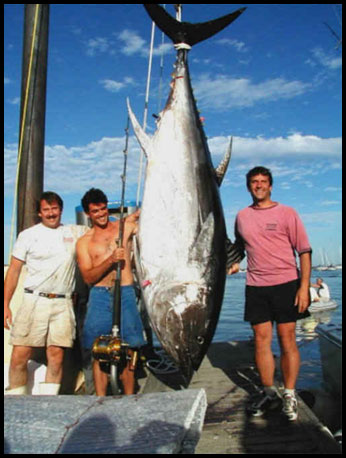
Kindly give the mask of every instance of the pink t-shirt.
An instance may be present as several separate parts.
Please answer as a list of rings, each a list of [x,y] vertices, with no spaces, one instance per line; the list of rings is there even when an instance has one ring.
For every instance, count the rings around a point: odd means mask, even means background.
[[[240,211],[237,216],[235,225],[236,229],[236,236],[243,239],[247,256],[247,275],[246,284],[252,286],[272,286],[288,282],[298,278],[298,272],[295,251],[299,254],[306,252],[312,252],[304,226],[297,213],[293,208],[277,203],[273,206],[268,208],[261,208],[250,206]]]

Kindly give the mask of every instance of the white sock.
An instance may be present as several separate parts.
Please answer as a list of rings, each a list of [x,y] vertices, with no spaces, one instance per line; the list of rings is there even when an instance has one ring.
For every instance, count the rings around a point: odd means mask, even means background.
[[[284,395],[287,394],[293,397],[295,397],[295,389],[289,389],[285,388],[284,391]]]

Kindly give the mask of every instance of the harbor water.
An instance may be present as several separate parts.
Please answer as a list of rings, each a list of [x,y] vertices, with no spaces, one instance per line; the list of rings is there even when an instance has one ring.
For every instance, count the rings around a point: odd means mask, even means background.
[[[337,302],[338,307],[331,311],[314,313],[308,318],[297,322],[297,342],[299,347],[301,359],[301,366],[296,388],[299,390],[307,390],[312,388],[323,389],[324,387],[318,337],[314,330],[315,326],[320,323],[325,323],[342,324],[342,270],[314,271],[313,269],[311,278],[314,283],[317,277],[322,277],[329,287],[331,298]],[[224,300],[217,328],[214,337],[213,342],[249,340],[253,338],[253,333],[250,324],[243,320],[244,310],[245,282],[246,274],[241,272],[235,275],[227,277]],[[279,357],[280,353],[279,345],[277,339],[276,331],[274,330],[272,349],[275,356]]]

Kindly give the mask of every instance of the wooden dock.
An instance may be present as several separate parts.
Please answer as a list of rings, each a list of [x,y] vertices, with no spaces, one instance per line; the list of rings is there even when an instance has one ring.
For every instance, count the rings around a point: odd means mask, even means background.
[[[253,360],[253,347],[251,342],[226,342],[212,344],[199,370],[195,374],[189,386],[192,389],[205,388],[207,396],[208,405],[201,436],[194,454],[327,454],[341,454],[341,449],[328,430],[305,404],[298,396],[299,416],[297,422],[289,423],[279,411],[264,417],[250,417],[246,415],[245,407],[251,395],[257,391],[259,386],[259,379]],[[161,391],[179,389],[179,383],[173,373],[167,376],[150,374],[142,390],[146,392]]]
[[[260,383],[253,359],[254,348],[250,341],[216,343],[212,344],[198,371],[194,375],[187,391],[183,389],[183,380],[179,372],[165,373],[155,373],[143,365],[138,372],[140,389],[138,395],[121,397],[113,396],[101,397],[85,395],[81,389],[76,396],[5,396],[5,453],[42,453],[43,446],[46,453],[94,453],[99,453],[196,454],[341,454],[341,448],[329,431],[302,400],[298,397],[299,416],[296,422],[290,423],[284,418],[280,410],[263,417],[249,417],[246,413],[246,406],[251,396],[259,390]],[[107,441],[99,432],[106,422],[108,429]],[[51,450],[47,450],[47,442],[41,438],[51,434]],[[154,352],[148,359],[158,357]],[[191,424],[187,427],[187,418]]]

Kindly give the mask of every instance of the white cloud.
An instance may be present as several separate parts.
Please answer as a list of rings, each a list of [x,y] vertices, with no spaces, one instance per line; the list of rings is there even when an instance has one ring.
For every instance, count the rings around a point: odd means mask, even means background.
[[[334,54],[328,54],[321,48],[316,48],[312,50],[313,59],[307,62],[313,65],[316,63],[316,62],[324,67],[325,67],[330,70],[336,70],[342,67],[342,58],[341,56],[337,56]]]
[[[311,88],[311,84],[295,80],[293,81],[288,81],[284,78],[277,78],[258,83],[253,83],[250,79],[244,78],[234,78],[223,75],[218,75],[214,77],[207,74],[203,74],[194,83],[194,91],[198,100],[199,106],[206,108],[217,110],[225,110],[234,107],[247,107],[252,106],[256,103],[274,101],[282,99],[289,99],[294,98],[303,94]]]
[[[123,43],[120,52],[128,56],[140,55],[142,57],[147,58],[149,54],[149,44],[142,38],[139,35],[136,31],[125,29],[121,33],[117,35],[118,39]],[[174,48],[171,42],[167,43],[162,43],[153,50],[153,54],[159,56],[174,52]]]
[[[233,138],[233,148],[232,157],[239,159],[252,158],[283,158],[288,159],[303,156],[323,156],[331,158],[341,158],[342,142],[342,138],[323,138],[313,135],[303,135],[299,133],[295,133],[285,137],[279,137],[267,138],[259,136],[254,138],[236,137]],[[229,140],[227,137],[214,137],[208,141],[210,149],[216,154],[224,154]]]
[[[97,52],[104,53],[108,51],[109,51],[111,45],[110,44],[107,38],[101,37],[96,37],[98,38],[93,38],[88,40],[87,45],[87,55],[92,56],[94,56]]]
[[[112,55],[118,52],[129,57],[138,55],[144,58],[147,58],[149,54],[149,44],[135,31],[126,29],[117,34],[112,35],[116,37],[117,41],[113,38],[99,37],[89,39],[86,44],[86,54],[92,57],[100,53],[107,53]],[[153,54],[159,56],[174,52],[174,48],[171,42],[167,43],[162,43],[153,49]]]
[[[139,36],[136,32],[131,30],[125,29],[118,36],[119,40],[123,43],[121,50],[122,53],[128,56],[131,56],[135,54],[147,55],[148,51],[146,41]]]
[[[99,82],[107,91],[115,93],[118,92],[126,87],[131,86],[135,84],[133,78],[129,77],[125,77],[122,81],[117,81],[108,79],[100,80]]]
[[[250,166],[260,165],[264,158],[267,167],[271,169],[275,177],[283,178],[282,186],[287,188],[292,183],[303,182],[307,187],[312,185],[312,179],[329,169],[335,169],[337,163],[341,164],[341,138],[322,139],[316,136],[304,136],[300,134],[294,134],[287,137],[267,138],[260,137],[250,138],[234,137],[231,163],[232,177],[242,175],[242,185],[244,175]],[[93,186],[114,192],[116,187],[120,191],[120,176],[123,166],[123,151],[125,143],[124,137],[117,138],[103,138],[83,146],[67,147],[63,145],[45,146],[45,187],[65,193],[80,192]],[[5,159],[4,184],[6,195],[13,192],[14,180],[16,171],[17,151],[17,144],[7,144],[5,148]],[[135,138],[130,136],[127,181],[127,185],[136,185],[138,176],[140,149]],[[226,137],[215,137],[207,140],[216,165],[220,159],[220,155],[224,155],[230,139]],[[319,157],[320,161],[312,161],[311,157],[315,158]],[[308,158],[306,163],[301,162],[303,157]],[[232,179],[232,186],[237,181]]]
[[[169,43],[161,43],[158,47],[153,50],[153,54],[157,56],[165,55],[171,53],[175,52],[174,46],[173,46],[171,42]]]
[[[239,41],[235,39],[229,39],[225,38],[216,41],[217,44],[228,46],[233,48],[238,52],[243,52],[243,53],[248,51],[247,47],[246,47],[244,42]]]
[[[84,146],[67,148],[63,146],[47,146],[45,150],[46,159],[45,164],[46,169],[45,174],[45,183],[51,188],[63,192],[81,192],[88,189],[92,186],[100,188],[113,193],[121,190],[121,185],[120,174],[122,173],[124,157],[123,151],[125,143],[125,138],[102,138],[101,140],[92,142]],[[127,171],[127,186],[136,183],[138,174],[138,168],[140,151],[135,139],[131,137],[129,145],[129,157]]]

